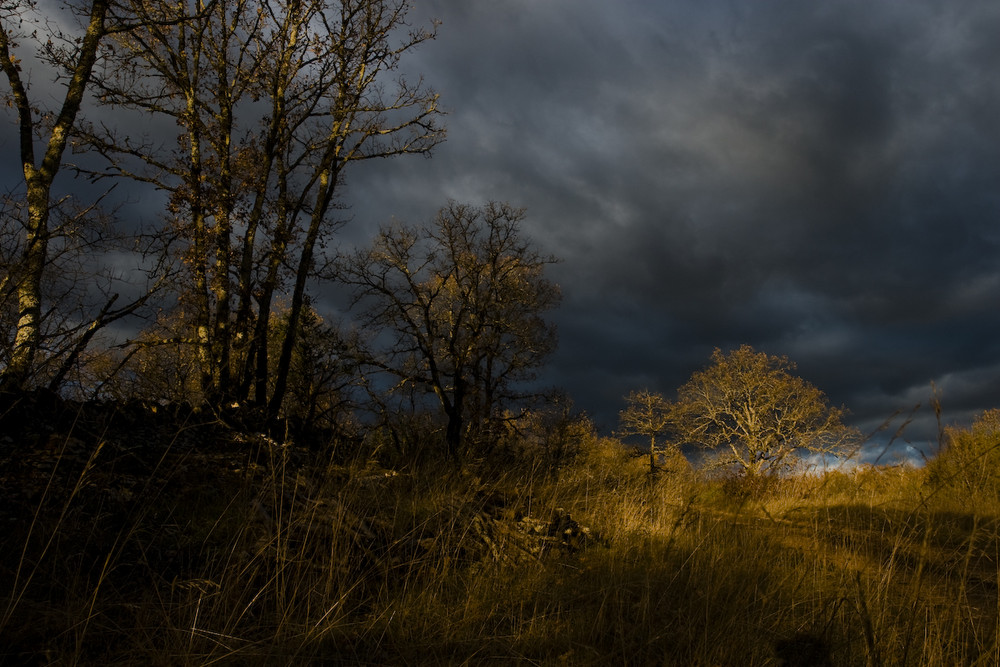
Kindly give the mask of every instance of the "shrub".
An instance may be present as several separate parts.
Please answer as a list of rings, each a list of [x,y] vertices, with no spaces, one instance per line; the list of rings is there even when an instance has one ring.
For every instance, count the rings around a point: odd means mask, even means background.
[[[945,430],[944,445],[938,456],[928,467],[928,478],[931,483],[961,489],[975,497],[986,494],[992,496],[1000,492],[1000,409],[992,409],[981,414],[968,429],[950,428]]]

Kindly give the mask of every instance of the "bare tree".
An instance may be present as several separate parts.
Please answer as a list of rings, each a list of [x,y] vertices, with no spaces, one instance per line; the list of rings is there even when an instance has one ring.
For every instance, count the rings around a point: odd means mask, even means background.
[[[21,266],[17,289],[18,317],[16,333],[9,365],[4,373],[3,384],[11,388],[24,386],[30,377],[41,340],[42,298],[42,283],[48,262],[48,245],[52,232],[50,225],[53,183],[62,165],[62,159],[98,55],[99,46],[109,32],[105,23],[110,7],[110,0],[92,0],[86,25],[70,65],[63,101],[50,125],[31,100],[27,81],[23,78],[20,61],[15,55],[17,33],[22,17],[33,9],[28,2],[16,2],[0,7],[0,66],[10,87],[10,100],[17,112],[19,132],[19,156],[23,171],[27,216]],[[40,140],[43,147],[40,159],[36,152],[36,140]]]
[[[461,455],[467,437],[482,435],[491,421],[497,419],[502,407],[523,396],[516,384],[530,378],[555,346],[555,328],[541,316],[560,302],[559,288],[544,277],[543,269],[555,259],[540,254],[519,233],[524,212],[507,204],[492,203],[479,207],[451,203],[441,210],[432,224],[417,228],[398,225],[382,229],[371,247],[344,258],[339,275],[354,290],[364,324],[386,335],[372,341],[365,361],[397,378],[401,386],[432,391],[446,419],[446,450],[451,457]]]
[[[669,403],[662,395],[646,390],[632,392],[626,397],[627,407],[621,411],[619,417],[623,435],[637,435],[649,438],[649,450],[650,472],[655,472],[656,466],[657,439],[665,434],[670,423]]]
[[[56,309],[45,291],[58,257],[93,249],[106,238],[102,233],[91,234],[93,221],[102,219],[96,204],[70,206],[72,198],[54,191],[55,178],[64,170],[64,154],[72,138],[103,50],[112,35],[126,33],[136,27],[133,17],[109,0],[64,4],[78,21],[79,34],[69,34],[57,22],[47,20],[32,0],[15,0],[0,7],[0,68],[10,89],[3,94],[7,105],[17,113],[19,156],[24,190],[13,193],[11,198],[23,199],[23,206],[14,203],[22,228],[12,241],[17,250],[4,252],[9,271],[1,286],[5,293],[16,294],[16,326],[0,385],[9,390],[37,384],[45,323]],[[45,362],[58,361],[48,386],[56,388],[99,330],[139,309],[150,297],[149,291],[123,304],[119,294],[108,292],[96,312],[68,319],[66,325],[57,327],[60,341],[48,349]],[[24,58],[34,58],[38,67],[48,66],[56,73],[63,99],[52,109],[44,107],[30,88],[31,72],[24,71],[24,59],[18,56],[19,39],[35,45],[35,53]]]
[[[318,249],[337,227],[336,204],[347,164],[360,160],[430,151],[443,137],[435,93],[395,75],[405,54],[434,35],[432,31],[407,28],[408,0],[220,0],[210,10],[199,0],[182,3],[133,1],[134,10],[155,19],[147,31],[134,31],[121,40],[123,66],[98,82],[106,102],[171,118],[183,129],[176,149],[166,154],[158,145],[135,145],[108,128],[93,126],[89,141],[109,159],[106,175],[123,175],[152,182],[171,193],[171,213],[188,249],[184,259],[192,278],[181,305],[193,311],[194,336],[202,361],[204,394],[217,400],[249,401],[275,415],[281,411],[307,298],[308,281],[317,275]],[[279,341],[272,336],[272,311],[279,296],[290,303]],[[162,19],[194,11],[204,18],[199,23],[162,26]]]
[[[823,392],[801,378],[790,374],[795,367],[786,357],[770,356],[745,345],[728,353],[716,349],[712,356],[712,364],[695,374],[678,391],[678,400],[672,407],[675,426],[686,441],[711,449],[721,450],[728,454],[725,460],[736,465],[749,476],[776,473],[785,468],[797,450],[819,453],[834,453],[857,437],[855,431],[844,426],[842,420],[843,410],[829,406]]]

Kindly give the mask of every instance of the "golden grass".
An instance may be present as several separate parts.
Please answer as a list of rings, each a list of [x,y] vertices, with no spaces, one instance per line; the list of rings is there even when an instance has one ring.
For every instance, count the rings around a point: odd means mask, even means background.
[[[531,465],[471,463],[464,468],[389,469],[367,457],[339,465],[300,457],[291,449],[258,437],[238,443],[245,456],[216,457],[179,454],[132,486],[127,501],[80,490],[37,498],[33,526],[9,536],[4,546],[1,642],[7,661],[70,664],[227,665],[371,664],[776,665],[780,654],[788,664],[875,665],[1000,664],[998,564],[1000,560],[1000,500],[983,487],[974,497],[915,468],[863,469],[785,480],[762,498],[734,498],[682,466],[650,480],[644,458],[630,458],[614,440],[592,440],[558,475]],[[591,531],[568,536],[545,528],[570,518]],[[98,455],[78,472],[81,480],[102,462]]]

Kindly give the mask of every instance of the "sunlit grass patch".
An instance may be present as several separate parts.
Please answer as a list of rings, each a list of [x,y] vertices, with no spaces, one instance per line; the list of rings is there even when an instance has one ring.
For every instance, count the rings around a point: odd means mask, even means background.
[[[332,462],[264,437],[241,437],[211,453],[188,446],[129,468],[130,494],[60,496],[59,503],[37,513],[37,537],[4,552],[7,657],[82,664],[551,664],[774,665],[778,656],[863,665],[993,664],[997,658],[1000,543],[1000,506],[982,491],[971,504],[968,487],[950,485],[932,471],[904,467],[866,468],[781,478],[765,494],[734,494],[722,483],[686,468],[649,473],[648,458],[633,456],[611,439],[583,442],[578,457],[555,470],[528,460],[476,461],[395,469],[370,456]],[[12,595],[16,564],[33,577]]]

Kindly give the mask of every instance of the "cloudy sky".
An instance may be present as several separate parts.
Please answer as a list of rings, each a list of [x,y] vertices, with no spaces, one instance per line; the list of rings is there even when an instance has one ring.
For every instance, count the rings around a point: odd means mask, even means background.
[[[528,208],[528,234],[563,261],[550,274],[563,288],[565,302],[555,315],[561,343],[545,379],[564,387],[606,432],[614,428],[626,392],[645,387],[671,395],[714,350],[744,344],[797,361],[799,373],[852,412],[852,422],[869,432],[896,411],[929,404],[932,381],[939,389],[945,423],[961,422],[982,409],[1000,406],[1000,29],[1000,5],[991,0],[870,0],[703,2],[699,0],[427,0],[413,14],[441,19],[439,36],[408,62],[441,94],[450,135],[433,156],[366,165],[350,180],[354,234],[364,234],[373,220],[425,220],[449,198],[471,203],[501,199]],[[933,411],[922,410],[904,436],[925,450],[935,436]]]
[[[354,165],[345,195],[352,220],[343,231],[343,243],[367,242],[380,224],[394,217],[413,223],[430,219],[449,199],[475,204],[497,199],[527,208],[527,232],[544,250],[562,259],[549,275],[563,287],[564,303],[554,314],[561,342],[543,381],[563,387],[606,434],[615,428],[625,393],[643,387],[669,395],[709,359],[712,350],[746,344],[796,361],[799,373],[851,411],[853,423],[870,432],[895,412],[929,404],[932,381],[940,392],[945,423],[964,422],[980,410],[1000,406],[1000,36],[1000,5],[993,0],[728,0],[417,0],[412,22],[441,21],[438,38],[414,52],[404,65],[440,93],[449,135],[430,159],[411,157]],[[918,448],[931,451],[936,432],[932,410],[923,409],[903,436]],[[0,150],[13,156],[15,125],[5,123]],[[16,180],[13,161],[4,159],[4,173]]]

